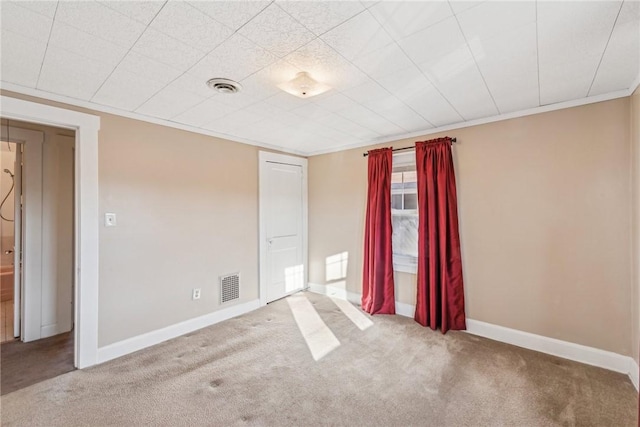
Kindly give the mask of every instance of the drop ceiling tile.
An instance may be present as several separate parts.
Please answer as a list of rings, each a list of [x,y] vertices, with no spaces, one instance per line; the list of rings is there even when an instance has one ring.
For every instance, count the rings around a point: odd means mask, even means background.
[[[585,57],[571,62],[565,61],[561,63],[540,64],[540,101],[541,105],[546,105],[580,98],[584,97],[590,87],[597,65],[597,61],[594,65],[594,59],[589,57]]]
[[[188,73],[184,73],[171,82],[171,85],[181,90],[189,92],[193,94],[198,95],[204,98],[209,98],[217,94],[217,93],[208,86],[205,81],[196,78]]]
[[[9,31],[3,28],[1,34],[0,47],[2,54],[0,77],[3,81],[12,83],[32,88],[36,86],[41,66],[44,59],[46,48],[46,42],[42,41],[37,41]]]
[[[285,60],[299,69],[308,72],[312,78],[330,86],[335,90],[339,91],[358,84],[364,83],[368,80],[368,76],[351,63],[342,57],[333,49],[320,39],[316,39],[287,56]]]
[[[380,116],[364,106],[360,105],[339,111],[335,113],[355,123],[379,134],[385,136],[402,133],[403,129],[381,116]]]
[[[499,114],[499,113],[478,69],[474,66],[465,68],[448,79],[439,81],[437,87],[443,95],[453,106],[465,120],[472,120]]]
[[[182,71],[142,55],[134,51],[130,51],[119,64],[118,68],[130,72],[166,85],[181,75]]]
[[[390,75],[396,72],[410,67],[413,63],[400,47],[397,44],[393,43],[382,48],[361,56],[354,60],[354,64],[365,73],[373,79]]]
[[[48,40],[53,20],[49,17],[45,16],[26,8],[20,6],[19,2],[7,2],[3,1],[0,6],[1,8],[0,20],[3,31],[10,31],[21,36],[41,42],[47,42]]]
[[[463,33],[469,43],[476,39],[485,40],[501,36],[506,37],[508,33],[527,25],[536,22],[536,3],[531,1],[507,2],[497,2],[487,1],[471,9],[458,13],[457,18]]]
[[[241,81],[243,92],[252,96],[257,99],[264,99],[279,93],[284,93],[277,85],[293,79],[300,70],[282,59],[278,61],[264,68]]]
[[[58,7],[55,19],[75,27],[85,32],[125,47],[129,47],[138,39],[145,29],[144,25],[115,11],[114,10],[99,3],[86,1],[80,2],[75,2],[63,1],[58,3]]]
[[[162,1],[147,0],[141,1],[133,1],[129,0],[125,1],[119,1],[101,1],[98,2],[120,13],[145,25],[148,25],[158,13],[166,2]]]
[[[539,106],[538,87],[537,56],[536,23],[534,22],[524,27],[520,27],[506,31],[500,35],[492,38],[476,38],[469,44],[482,74],[501,113],[511,112]],[[478,6],[475,10],[483,8],[483,6]]]
[[[416,32],[429,27],[453,15],[453,13],[447,2],[443,1],[429,2],[425,1],[405,2],[385,2],[383,1],[368,9],[378,21],[387,31],[391,36],[397,40],[404,38]]]
[[[475,7],[485,2],[486,1],[466,1],[450,0],[449,3],[454,13],[454,14],[458,14]]]
[[[276,106],[267,104],[261,102],[253,104],[242,109],[244,111],[261,117],[266,119],[273,120],[277,119],[280,116],[287,114],[288,112]]]
[[[291,112],[298,115],[303,118],[308,119],[315,120],[330,115],[331,111],[327,110],[324,108],[313,102],[311,102],[301,107],[291,110]]]
[[[205,98],[189,92],[183,91],[171,86],[167,86],[161,90],[134,111],[149,116],[164,119],[168,119],[186,111],[187,110],[205,100]]]
[[[23,7],[53,19],[55,15],[58,1],[48,1],[50,0],[42,1],[33,1],[21,0],[18,2],[14,2]],[[6,2],[2,1],[2,8],[4,8],[4,5],[10,2]]]
[[[127,71],[119,66],[109,77],[91,100],[93,102],[117,108],[128,111],[133,111],[165,86],[164,84],[147,78],[143,75]]]
[[[399,99],[392,97],[369,102],[364,105],[374,112],[399,126],[408,132],[413,132],[421,130],[425,130],[433,127],[433,125]]]
[[[456,21],[455,16],[444,20],[428,28],[403,39],[398,42],[407,55],[417,64],[427,63],[432,64],[439,62],[449,62],[457,56],[460,51],[466,51],[466,42],[462,33]]]
[[[362,139],[373,139],[379,137],[379,134],[355,123],[337,114],[333,113],[329,115],[315,120],[320,124],[341,132],[351,137],[354,137]]]
[[[364,6],[360,3],[356,1],[326,1],[322,2],[300,1],[283,1],[277,0],[276,3],[289,14],[308,29],[318,36],[340,24],[364,10]]]
[[[232,30],[185,2],[169,1],[158,14],[151,24],[152,28],[170,36],[194,48],[202,51],[208,53],[232,34]]]
[[[205,56],[204,53],[165,34],[151,28],[148,28],[132,48],[133,51],[139,53],[157,61],[183,71],[185,71],[190,68]]]
[[[340,93],[335,93],[335,92],[323,97],[316,97],[312,100],[315,104],[328,111],[333,112],[357,106],[358,104],[354,101],[348,97]]]
[[[362,104],[381,99],[392,98],[393,96],[390,92],[383,87],[377,82],[373,80],[368,80],[367,82],[343,91],[341,93],[357,103]]]
[[[235,31],[240,28],[268,6],[272,2],[269,0],[262,1],[190,1],[189,3],[209,16],[224,24]]]
[[[590,96],[621,90],[629,88],[639,72],[640,58],[640,2],[634,1],[625,1],[623,5],[600,65],[589,95]]]
[[[400,71],[393,75],[378,79],[378,82],[415,111],[435,126],[442,126],[453,123],[459,122],[463,120],[461,116],[429,81],[420,70],[414,66],[407,69]]]
[[[267,66],[274,63],[279,59],[276,56],[239,34],[235,34],[220,45],[188,71],[193,76],[205,82],[211,78],[218,77],[231,79],[236,81],[240,81]]]
[[[349,60],[353,60],[361,56],[381,48],[393,42],[393,40],[384,29],[376,20],[369,11],[365,11],[352,18],[330,31],[321,36],[322,40]]]
[[[275,94],[268,98],[263,101],[267,104],[275,106],[284,110],[287,111],[304,106],[310,103],[312,101],[309,99],[303,99],[282,91]]]
[[[76,54],[90,58],[111,65],[113,69],[124,57],[128,49],[77,29],[64,23],[59,21],[55,21],[50,35],[49,45],[65,49]]]
[[[113,70],[113,66],[81,56],[54,46],[49,46],[46,52],[37,88],[46,91],[64,95],[83,100],[89,100]]]
[[[226,105],[232,107],[239,109],[252,105],[260,101],[261,100],[257,99],[250,94],[243,92],[232,94],[219,94],[215,96],[216,101]]]
[[[538,2],[538,42],[541,102],[545,104],[579,98],[586,96],[607,43],[620,8],[620,2]]]
[[[282,57],[304,45],[315,38],[313,34],[274,3],[265,9],[258,15],[239,30],[240,33],[277,56]]]
[[[214,99],[207,99],[171,119],[172,121],[196,127],[200,127],[217,119],[232,113],[238,111],[236,108],[225,105],[218,102]]]

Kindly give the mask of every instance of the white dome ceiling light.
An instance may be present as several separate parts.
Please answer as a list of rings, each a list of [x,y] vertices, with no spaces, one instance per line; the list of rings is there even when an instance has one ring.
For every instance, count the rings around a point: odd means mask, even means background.
[[[301,98],[309,98],[323,93],[331,89],[331,87],[325,84],[319,82],[310,77],[307,72],[299,72],[294,79],[278,85],[279,88],[288,93]]]

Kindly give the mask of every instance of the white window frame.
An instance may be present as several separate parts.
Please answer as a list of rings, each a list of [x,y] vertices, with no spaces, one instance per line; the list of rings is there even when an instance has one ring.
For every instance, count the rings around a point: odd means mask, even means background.
[[[417,274],[417,258],[409,255],[402,255],[393,253],[393,267],[394,271],[413,274]],[[415,165],[415,150],[409,150],[398,153],[394,153],[393,156],[392,168]],[[392,216],[400,214],[393,212],[398,210],[391,209]],[[417,216],[417,209],[416,214]]]

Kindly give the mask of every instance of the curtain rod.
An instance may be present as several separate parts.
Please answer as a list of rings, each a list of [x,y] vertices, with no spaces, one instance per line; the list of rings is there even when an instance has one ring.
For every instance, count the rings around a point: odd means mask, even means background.
[[[399,148],[395,149],[392,149],[393,152],[398,151],[413,149],[416,147],[414,146],[410,146],[408,147]],[[450,138],[452,144],[453,143],[457,142],[457,137],[452,137],[454,138]],[[368,151],[364,153],[363,152],[363,157],[364,157],[368,156],[369,152]]]

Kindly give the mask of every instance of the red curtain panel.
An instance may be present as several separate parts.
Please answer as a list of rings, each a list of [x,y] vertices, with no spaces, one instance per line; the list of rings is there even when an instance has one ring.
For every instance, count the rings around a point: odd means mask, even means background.
[[[456,187],[450,138],[441,138],[434,140],[416,143],[416,162],[418,197],[418,213],[419,217],[418,238],[417,299],[416,303],[415,320],[422,325],[435,329],[440,328],[443,334],[450,330],[466,330],[462,268],[458,223]]]
[[[392,247],[391,191],[392,153],[391,147],[369,151],[368,160],[368,193],[365,228],[363,279],[362,308],[370,314],[395,314],[395,306]]]

